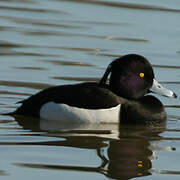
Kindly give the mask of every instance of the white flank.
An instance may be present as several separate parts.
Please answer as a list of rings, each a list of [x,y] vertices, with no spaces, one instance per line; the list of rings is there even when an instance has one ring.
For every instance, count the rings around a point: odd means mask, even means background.
[[[40,118],[48,120],[58,120],[62,122],[63,123],[117,123],[119,122],[120,104],[114,107],[106,109],[89,109],[79,108],[71,106],[64,104],[57,104],[53,102],[49,102],[42,106],[42,107],[40,110]]]

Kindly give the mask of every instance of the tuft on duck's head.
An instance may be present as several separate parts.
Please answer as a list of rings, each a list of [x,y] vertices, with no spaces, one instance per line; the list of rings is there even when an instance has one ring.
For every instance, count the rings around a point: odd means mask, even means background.
[[[145,57],[135,54],[130,54],[123,56],[114,60],[107,68],[105,73],[103,77],[99,83],[100,86],[104,86],[102,85],[105,84],[109,74],[110,74],[109,86],[110,86],[111,91],[112,91],[119,96],[129,99],[138,99],[142,97],[146,94],[150,92],[153,92],[164,96],[177,98],[175,97],[177,97],[175,93],[165,88],[156,81],[154,77],[154,73],[151,65]]]

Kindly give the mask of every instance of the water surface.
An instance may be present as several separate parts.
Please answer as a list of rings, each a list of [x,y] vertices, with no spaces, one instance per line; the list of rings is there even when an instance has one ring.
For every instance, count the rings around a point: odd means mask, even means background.
[[[108,64],[115,58],[128,53],[138,53],[148,58],[153,65],[157,79],[165,86],[173,90],[180,96],[180,67],[179,63],[180,53],[180,41],[179,37],[180,27],[179,21],[180,13],[180,2],[176,0],[172,1],[168,0],[153,0],[145,2],[141,0],[116,0],[100,1],[86,0],[82,1],[76,0],[29,0],[25,1],[21,0],[6,1],[0,0],[0,73],[0,113],[13,111],[19,106],[15,103],[51,85],[76,83],[86,81],[98,81]],[[33,120],[25,121],[11,117],[0,116],[0,150],[1,154],[0,175],[2,179],[18,179],[26,177],[27,180],[37,177],[41,179],[75,179],[139,179],[179,179],[180,171],[179,159],[180,155],[180,103],[179,99],[170,99],[157,96],[164,104],[168,113],[167,124],[161,124],[155,127],[142,127],[109,125],[77,127],[73,126],[63,127],[59,123],[42,122],[33,124]]]

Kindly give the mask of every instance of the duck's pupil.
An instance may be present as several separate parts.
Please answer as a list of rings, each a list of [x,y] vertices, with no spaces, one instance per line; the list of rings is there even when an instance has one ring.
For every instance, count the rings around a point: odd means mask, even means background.
[[[142,79],[144,77],[144,73],[140,73],[139,75]]]

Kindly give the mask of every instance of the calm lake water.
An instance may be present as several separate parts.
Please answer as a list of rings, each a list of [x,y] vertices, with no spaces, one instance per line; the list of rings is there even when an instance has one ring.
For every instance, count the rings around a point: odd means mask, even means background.
[[[153,65],[157,79],[167,87],[174,90],[180,98],[180,25],[180,0],[153,0],[149,1],[135,0],[82,0],[16,0],[10,1],[0,0],[0,113],[13,111],[19,106],[15,103],[51,85],[66,84],[98,80],[102,75],[107,65],[116,57],[130,53],[138,53],[148,58]],[[170,99],[157,96],[165,105],[168,114],[167,123],[156,127],[142,127],[110,125],[79,127],[64,127],[56,122],[52,123],[45,121],[35,124],[28,118],[25,124],[21,119],[15,119],[9,116],[0,116],[0,179],[10,179],[17,180],[22,179],[31,180],[36,177],[40,180],[49,179],[137,179],[180,179],[180,99]]]

